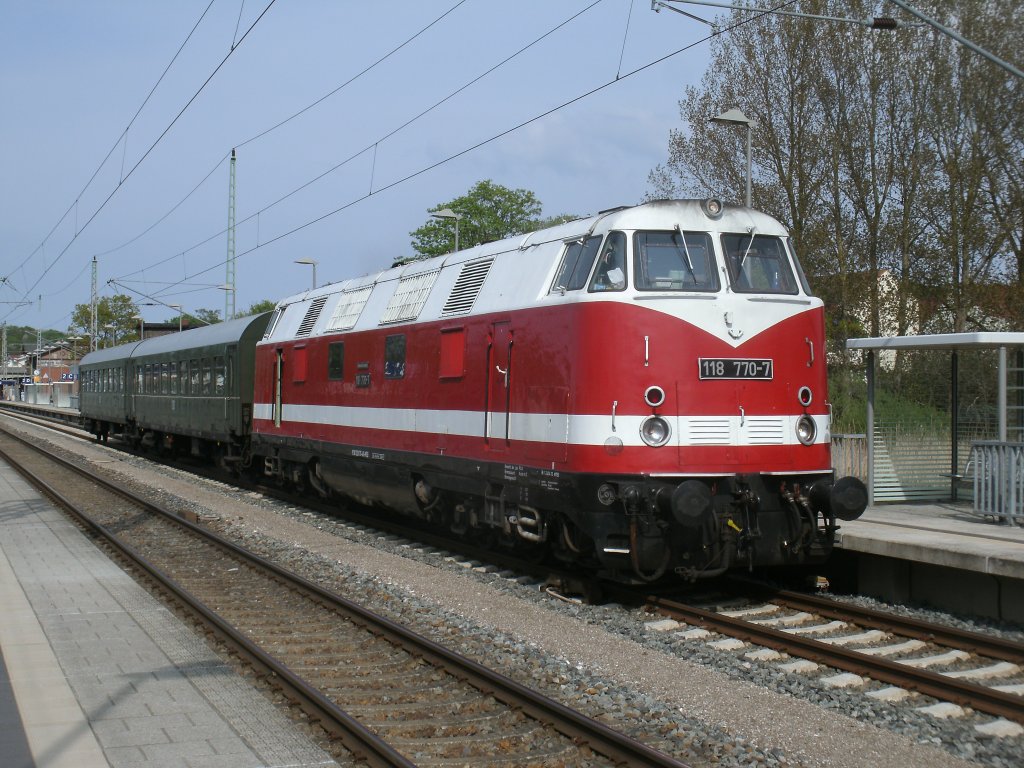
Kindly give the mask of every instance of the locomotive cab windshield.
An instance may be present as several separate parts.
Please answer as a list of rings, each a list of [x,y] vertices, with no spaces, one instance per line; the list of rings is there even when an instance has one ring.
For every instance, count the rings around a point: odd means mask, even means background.
[[[776,236],[762,235],[752,232],[744,234],[722,234],[721,239],[733,291],[741,293],[798,294],[798,288],[782,239]]]

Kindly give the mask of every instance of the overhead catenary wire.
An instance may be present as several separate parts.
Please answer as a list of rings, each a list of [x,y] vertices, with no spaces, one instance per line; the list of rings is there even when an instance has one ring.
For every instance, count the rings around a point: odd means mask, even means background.
[[[366,200],[414,179],[562,110],[709,41],[716,36],[748,24],[767,14],[767,12],[739,21],[705,36],[695,41],[610,80],[558,105],[446,157],[352,200],[336,208],[277,235],[237,254],[235,258],[240,258],[295,234],[359,204]],[[186,276],[178,285],[224,266],[225,262],[221,261],[204,269]],[[791,4],[796,0],[788,0],[778,8]]]
[[[365,154],[372,151],[374,155],[374,168],[377,149],[381,143],[401,132],[472,86],[523,54],[604,1],[595,0],[588,5],[565,19],[503,59],[449,93],[445,96],[369,144],[329,168],[239,221],[236,226],[241,226],[285,201]],[[228,230],[224,228],[187,248],[139,270],[120,276],[122,280],[168,262],[205,244],[225,234]],[[370,195],[374,193],[371,174]]]
[[[338,86],[305,106],[288,117],[242,141],[232,143],[232,149],[240,149],[268,135],[308,112],[353,83],[396,54],[469,0],[460,0],[412,35]],[[230,156],[230,149],[221,157],[200,182],[168,211],[137,235],[119,245],[96,254],[100,256],[111,254],[137,241],[165,220],[190,198],[220,167]]]
[[[126,138],[128,132],[193,35],[216,0],[211,0],[196,22],[142,102],[99,165],[65,212],[47,234],[40,243],[23,261],[21,267],[44,247],[46,242],[54,233],[73,210],[76,214],[75,232],[78,233],[77,218],[77,211],[79,202],[115,150],[123,141],[126,146]]]
[[[277,0],[269,0],[267,5],[252,24],[248,27],[236,45],[227,53],[188,101],[179,111],[167,126],[139,159],[86,221],[50,264],[43,269],[42,273],[31,286],[27,288],[23,296],[27,296],[34,289],[62,258],[78,238],[113,198],[131,176],[146,159],[169,132],[181,117],[185,113],[233,54],[270,10]]]

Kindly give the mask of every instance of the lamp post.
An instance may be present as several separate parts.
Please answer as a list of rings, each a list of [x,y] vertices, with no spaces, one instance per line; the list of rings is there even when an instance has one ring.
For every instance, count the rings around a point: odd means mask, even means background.
[[[110,332],[111,342],[111,346],[116,346],[116,326],[113,324],[105,324],[103,327]]]
[[[297,264],[310,265],[312,268],[312,288],[314,291],[317,287],[317,276],[316,272],[318,261],[308,257],[304,257],[304,258],[293,261]]]
[[[72,342],[72,362],[77,362],[77,342],[83,339],[81,336],[76,335],[74,336],[67,337],[67,340]]]
[[[144,331],[144,317],[140,314],[134,315],[132,319],[137,320],[139,324],[140,334],[140,341],[145,340]]]
[[[179,316],[179,334],[182,330],[182,306],[178,304],[171,304],[166,306],[170,308],[178,310]]]
[[[463,216],[455,212],[450,208],[445,208],[441,210],[431,213],[431,216],[438,219],[454,219],[455,223],[455,245],[454,250],[456,253],[459,249],[459,222]]]
[[[226,283],[221,285],[217,286],[218,289],[224,291],[228,294],[232,294],[232,298],[236,290],[234,285]],[[233,299],[230,303],[230,306],[233,310],[234,306],[234,302]],[[233,319],[233,317],[224,317],[225,321]]]
[[[709,122],[725,125],[746,125],[746,185],[745,204],[748,208],[752,207],[751,170],[751,130],[754,122],[748,118],[738,108],[734,108],[713,118]]]

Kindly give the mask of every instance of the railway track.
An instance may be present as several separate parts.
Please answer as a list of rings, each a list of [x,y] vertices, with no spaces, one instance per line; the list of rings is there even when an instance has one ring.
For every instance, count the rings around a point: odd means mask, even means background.
[[[0,455],[55,501],[127,557],[152,580],[186,606],[238,654],[299,705],[351,754],[373,766],[440,766],[472,764],[476,766],[575,765],[684,766],[680,762],[451,651],[279,567],[44,450],[0,430]]]
[[[601,584],[595,579],[579,572],[559,569],[550,564],[542,564],[505,552],[441,534],[398,516],[384,517],[353,502],[341,502],[337,498],[326,501],[313,494],[301,494],[251,481],[239,476],[227,478],[223,472],[164,458],[133,448],[115,437],[115,445],[109,446],[127,454],[174,467],[218,483],[228,482],[234,487],[288,504],[298,505],[315,512],[356,525],[362,525],[385,534],[402,537],[422,545],[441,549],[466,560],[484,562],[497,568],[514,570],[518,576],[529,576],[551,585],[556,592],[582,596],[586,602],[600,602],[603,594]],[[80,441],[95,443],[95,438],[87,432],[68,426],[63,422],[0,407],[0,412],[16,420],[51,430]]]
[[[817,596],[768,589],[744,584],[737,589],[747,593],[743,598],[731,598],[706,605],[687,604],[662,597],[649,597],[648,609],[665,617],[661,622],[651,622],[652,629],[673,632],[683,641],[705,641],[724,651],[744,650],[746,659],[787,665],[785,671],[814,673],[820,664],[844,673],[826,678],[835,687],[864,686],[868,679],[888,685],[866,695],[897,703],[916,693],[938,699],[940,708],[934,713],[955,714],[948,706],[966,707],[999,718],[991,728],[1004,731],[1002,720],[1024,725],[1024,643],[907,618],[887,612],[860,607]],[[747,644],[761,647],[752,651]]]

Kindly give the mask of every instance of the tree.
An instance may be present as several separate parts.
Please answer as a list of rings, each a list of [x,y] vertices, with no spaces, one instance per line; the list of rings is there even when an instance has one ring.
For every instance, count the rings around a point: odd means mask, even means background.
[[[241,315],[244,316],[251,316],[274,310],[276,306],[276,301],[265,299],[254,303]]]
[[[134,317],[139,314],[139,308],[128,295],[118,294],[113,296],[100,298],[97,304],[97,333],[96,348],[111,346],[115,343],[122,343],[139,340],[139,326]],[[68,330],[69,334],[87,336],[91,334],[91,309],[89,304],[77,304],[74,309]]]
[[[220,310],[201,308],[192,313],[185,313],[189,316],[199,321],[201,325],[212,325],[221,322]]]
[[[856,310],[870,335],[905,333],[916,325],[913,306],[923,297],[936,309],[926,329],[936,331],[983,329],[994,320],[1007,323],[1006,292],[991,289],[1021,282],[1023,213],[1021,196],[1022,136],[1019,115],[1024,87],[1020,81],[944,35],[913,27],[880,34],[857,26],[734,11],[729,18],[730,32],[713,39],[711,65],[700,86],[688,88],[679,109],[686,127],[671,132],[667,162],[650,173],[651,197],[732,193],[743,188],[745,133],[708,124],[716,113],[737,106],[752,120],[754,205],[778,218],[790,229],[798,255],[830,312]],[[1010,0],[931,0],[928,14],[950,20],[966,37],[1012,61],[1024,32],[1024,22]],[[875,6],[865,1],[810,0],[793,9],[848,18],[870,18]],[[883,295],[881,285],[884,276],[895,279],[896,290]],[[845,320],[834,325],[838,334],[857,326]]]
[[[459,248],[466,248],[523,233],[534,229],[542,209],[541,203],[531,191],[504,187],[489,180],[484,180],[477,183],[466,195],[434,206],[430,211],[437,212],[447,208],[458,214]],[[455,222],[451,220],[430,218],[424,225],[410,233],[413,248],[420,259],[446,254],[455,250]]]

